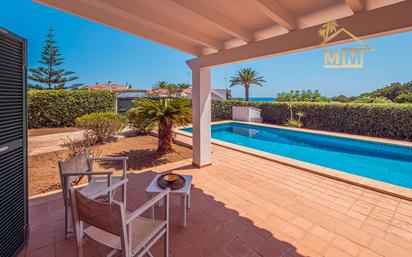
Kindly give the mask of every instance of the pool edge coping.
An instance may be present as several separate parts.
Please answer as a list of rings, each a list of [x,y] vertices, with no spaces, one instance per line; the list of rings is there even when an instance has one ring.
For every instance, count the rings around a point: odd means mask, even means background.
[[[384,182],[368,178],[321,166],[270,153],[226,142],[211,138],[212,145],[213,144],[230,149],[279,163],[288,166],[340,181],[378,192],[397,197],[405,200],[412,201],[412,189],[410,189]],[[290,128],[274,125],[249,122],[235,121],[229,120],[227,121],[212,122],[212,125],[236,122],[236,123],[240,123],[277,128],[286,129],[303,132],[310,132],[318,134],[323,134],[322,131]],[[391,143],[387,142],[387,139],[379,139],[373,138],[369,140],[369,137],[349,135],[347,136],[338,136],[342,133],[336,133],[332,132],[325,135],[329,135],[354,139],[382,143],[400,145],[399,143],[394,143],[397,141],[388,139]],[[192,134],[181,130],[182,128],[173,130],[175,133],[186,137],[192,137]],[[184,145],[191,147],[191,145],[185,142],[180,141]],[[175,138],[176,142],[180,139]],[[406,146],[412,146],[412,142],[411,144]],[[358,138],[363,137],[363,139]]]

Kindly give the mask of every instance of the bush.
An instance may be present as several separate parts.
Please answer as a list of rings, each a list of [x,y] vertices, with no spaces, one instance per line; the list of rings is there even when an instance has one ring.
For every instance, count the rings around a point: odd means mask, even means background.
[[[58,127],[65,127],[74,126],[76,118],[88,113],[99,112],[105,112],[114,111],[116,98],[114,93],[102,91],[74,90],[36,90],[28,92],[28,122],[29,128]]]
[[[150,132],[152,128],[149,126],[144,122],[142,122],[139,118],[139,114],[137,109],[135,108],[131,108],[127,113],[128,118],[130,123],[133,127],[137,133],[137,134],[141,135],[145,135],[149,133]]]
[[[78,139],[72,139],[69,137],[63,142],[62,147],[66,149],[68,153],[68,157],[71,158],[79,155],[85,151],[86,148],[88,151],[89,156],[95,157],[99,157],[102,153],[102,149],[97,146],[96,145],[96,140],[93,138],[87,136],[87,134],[84,138]],[[60,160],[63,160],[63,158],[59,157]]]
[[[87,114],[77,118],[75,122],[76,126],[87,130],[85,137],[93,138],[97,144],[106,141],[122,130],[127,126],[128,122],[126,117],[110,112],[106,112],[104,113],[95,113]]]
[[[342,103],[318,103],[298,102],[280,103],[276,102],[272,103],[247,102],[243,101],[224,101],[212,100],[212,118],[214,121],[231,119],[231,112],[232,106],[250,106],[262,109],[262,114],[263,122],[279,125],[283,125],[286,120],[290,117],[290,111],[288,104],[293,106],[294,112],[304,112],[305,115],[303,127],[305,128],[322,130],[354,134],[388,138],[412,141],[412,104],[392,104]]]
[[[352,102],[357,103],[392,103],[392,101],[384,97],[374,97],[366,96],[362,96],[360,97],[359,97]]]
[[[305,90],[301,91],[297,90],[288,92],[282,92],[277,95],[276,100],[276,101],[281,102],[294,102],[298,101],[313,102],[327,102],[330,100],[326,97],[321,95],[318,89],[313,91],[309,89],[310,90]]]
[[[403,92],[395,98],[395,102],[400,103],[412,103],[412,92]]]

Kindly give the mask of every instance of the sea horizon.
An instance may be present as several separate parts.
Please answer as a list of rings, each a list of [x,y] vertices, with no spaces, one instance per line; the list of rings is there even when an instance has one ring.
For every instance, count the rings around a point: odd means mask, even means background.
[[[270,102],[275,101],[275,98],[273,97],[250,97],[250,101],[261,102]],[[245,100],[245,98],[243,97],[233,97],[233,99],[238,99]]]

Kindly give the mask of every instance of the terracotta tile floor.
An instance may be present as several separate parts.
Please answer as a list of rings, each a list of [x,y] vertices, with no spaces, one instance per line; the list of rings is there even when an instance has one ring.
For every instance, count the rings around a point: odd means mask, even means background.
[[[181,173],[194,175],[194,182],[192,190],[192,205],[189,211],[187,228],[179,228],[179,200],[172,197],[171,214],[170,252],[172,257],[195,257],[200,256],[215,257],[266,256],[271,257],[282,256],[286,257],[309,256],[341,257],[348,256],[370,257],[375,256],[402,257],[412,256],[412,203],[407,201],[292,168],[246,154],[219,147],[213,146],[213,165],[200,170],[192,168],[189,160],[161,166],[141,172],[131,173],[128,189],[128,208],[133,209],[148,200],[144,192],[145,188],[156,173],[176,169]],[[60,194],[30,200],[30,241],[23,256],[32,257],[58,257],[75,256],[74,240],[63,240],[63,204]],[[91,242],[86,242],[86,257],[100,256],[105,251]],[[153,248],[154,256],[162,256],[160,243]]]

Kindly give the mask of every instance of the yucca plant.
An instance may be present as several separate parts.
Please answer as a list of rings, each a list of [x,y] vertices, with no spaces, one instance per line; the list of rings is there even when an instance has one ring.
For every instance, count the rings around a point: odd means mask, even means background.
[[[301,111],[296,112],[296,114],[298,117],[298,119],[296,119],[294,118],[293,109],[293,105],[290,103],[287,104],[290,111],[290,116],[284,123],[284,125],[291,127],[294,127],[299,128],[303,126],[303,122],[301,120],[304,116],[305,118],[305,113]]]
[[[173,151],[172,138],[173,140],[173,127],[178,126],[185,126],[191,122],[191,108],[189,99],[185,98],[167,99],[154,100],[143,98],[135,101],[136,107],[132,109],[134,120],[131,122],[140,124],[140,126],[150,130],[153,130],[157,125],[158,133],[158,152],[165,153]]]

